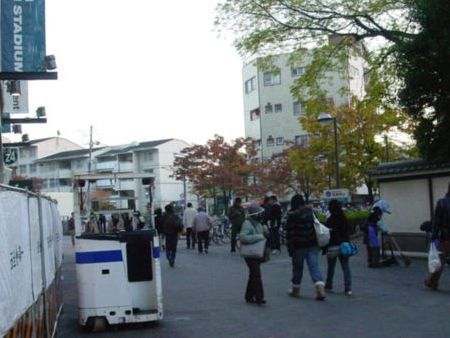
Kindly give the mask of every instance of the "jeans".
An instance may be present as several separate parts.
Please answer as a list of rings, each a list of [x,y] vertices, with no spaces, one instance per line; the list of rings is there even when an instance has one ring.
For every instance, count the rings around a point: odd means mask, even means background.
[[[197,232],[196,234],[197,236],[198,246],[198,250],[201,254],[203,251],[203,244],[206,253],[208,252],[209,240],[209,231],[207,230],[205,231]]]
[[[245,258],[246,263],[249,269],[249,276],[245,296],[246,301],[262,301],[264,298],[264,294],[260,266],[261,262],[259,259],[251,258]]]
[[[292,264],[293,272],[291,281],[293,285],[298,286],[300,285],[302,280],[304,260],[306,260],[308,267],[310,275],[314,283],[323,282],[323,279],[319,268],[318,261],[319,247],[311,247],[309,248],[294,249],[292,256]]]
[[[332,288],[333,282],[333,278],[336,264],[338,257],[343,271],[344,277],[344,283],[345,291],[350,291],[351,289],[351,273],[349,265],[349,257],[348,257],[341,255],[339,255],[333,258],[328,258],[328,266],[326,286],[330,288]]]
[[[178,235],[167,235],[165,236],[166,248],[166,256],[169,262],[174,262],[176,257],[177,244],[178,240]]]
[[[192,247],[194,250],[196,241],[195,238],[195,234],[192,230],[192,228],[186,228],[186,240],[187,248],[189,249],[191,246],[191,240],[192,242]]]

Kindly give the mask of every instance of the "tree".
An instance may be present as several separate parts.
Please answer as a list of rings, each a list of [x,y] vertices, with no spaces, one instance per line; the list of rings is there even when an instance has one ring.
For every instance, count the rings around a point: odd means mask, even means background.
[[[400,56],[397,68],[403,82],[400,92],[400,100],[417,123],[416,129],[414,133],[419,151],[425,158],[444,161],[450,161],[450,34],[450,8],[448,0],[415,0],[412,16],[421,26],[420,32],[411,39],[405,41],[396,47]]]
[[[421,156],[431,159],[450,159],[450,114],[446,114],[450,96],[449,82],[449,10],[448,1],[406,0],[227,0],[219,4],[216,19],[218,27],[235,32],[235,46],[243,56],[264,56],[283,51],[293,52],[290,62],[293,64],[304,57],[306,48],[315,47],[310,53],[312,58],[307,66],[305,74],[299,78],[292,89],[292,93],[299,98],[322,100],[327,97],[321,89],[321,82],[326,76],[326,70],[331,67],[344,71],[349,53],[360,53],[367,61],[370,75],[376,74],[389,90],[383,92],[384,97],[382,103],[398,104],[398,90],[401,89],[400,96],[401,102],[409,111],[415,126],[414,136],[418,143]],[[263,61],[270,67],[270,56]],[[329,38],[336,43],[327,44]]]
[[[195,191],[200,194],[214,198],[215,210],[217,213],[216,196],[221,194],[226,212],[230,200],[234,193],[242,193],[248,190],[248,180],[251,170],[249,165],[246,160],[247,155],[251,156],[254,152],[253,143],[242,138],[235,139],[230,143],[226,142],[222,136],[215,135],[215,137],[207,141],[206,145],[196,145],[181,150],[182,156],[175,159],[174,165],[176,178],[180,180],[186,178],[191,182]]]

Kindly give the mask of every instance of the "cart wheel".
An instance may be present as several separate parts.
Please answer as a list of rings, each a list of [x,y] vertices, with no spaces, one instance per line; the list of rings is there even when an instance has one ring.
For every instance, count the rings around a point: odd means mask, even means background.
[[[88,332],[98,332],[105,331],[106,329],[106,318],[104,317],[90,317],[87,321],[85,328]]]

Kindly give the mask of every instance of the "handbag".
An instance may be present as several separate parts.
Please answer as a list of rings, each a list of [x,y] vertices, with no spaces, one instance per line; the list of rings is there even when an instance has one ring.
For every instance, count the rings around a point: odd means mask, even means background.
[[[317,241],[319,247],[324,247],[329,244],[330,238],[330,229],[328,228],[320,222],[317,218],[313,212],[314,220],[314,227],[316,235]]]
[[[355,255],[358,253],[358,249],[356,245],[354,243],[350,242],[342,242],[340,246],[340,254],[346,257],[350,257]]]
[[[438,251],[434,242],[431,242],[430,247],[430,249],[428,255],[428,264],[429,272],[432,274],[439,271],[440,270],[442,266]]]
[[[264,256],[266,248],[266,245],[267,239],[264,239],[257,242],[248,244],[241,243],[240,254],[242,257],[247,258],[251,258],[262,259]]]

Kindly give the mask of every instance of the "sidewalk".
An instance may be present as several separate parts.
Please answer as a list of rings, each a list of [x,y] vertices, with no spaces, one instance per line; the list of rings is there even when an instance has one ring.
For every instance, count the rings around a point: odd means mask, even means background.
[[[334,292],[328,294],[324,302],[315,302],[313,286],[305,267],[300,299],[289,298],[286,292],[290,285],[291,264],[285,251],[262,266],[263,283],[268,304],[263,307],[244,303],[244,294],[248,273],[245,264],[238,254],[230,254],[228,245],[212,246],[208,255],[199,255],[195,250],[186,250],[184,241],[179,242],[175,268],[170,268],[163,254],[161,259],[164,301],[164,320],[158,324],[128,326],[110,329],[106,332],[93,335],[80,331],[77,326],[76,289],[74,258],[69,237],[64,237],[65,260],[63,267],[64,280],[63,285],[65,306],[64,317],[60,324],[59,337],[162,337],[166,338],[267,337],[285,338],[290,337],[334,337],[412,338],[416,337],[441,338],[450,336],[450,267],[445,271],[441,281],[442,289],[438,292],[432,292],[422,287],[427,268],[425,260],[413,260],[411,267],[392,267],[381,269],[367,269],[365,262],[365,254],[362,250],[358,256],[351,258],[354,295],[350,297],[343,295],[343,278],[339,263],[336,268]],[[320,257],[321,269],[324,275],[326,271],[325,257]]]

